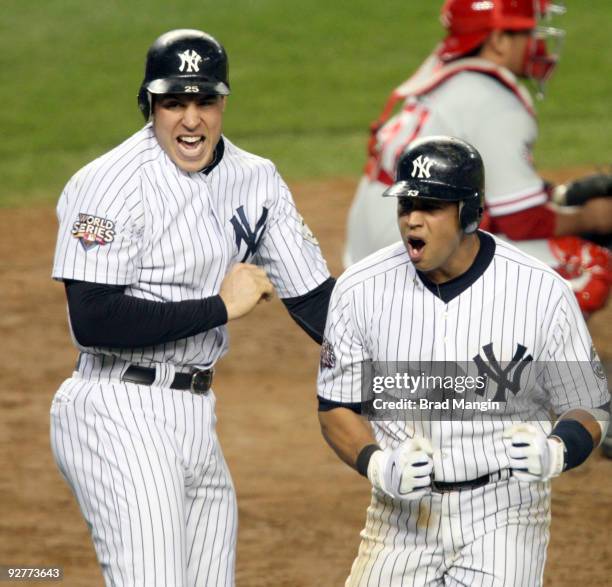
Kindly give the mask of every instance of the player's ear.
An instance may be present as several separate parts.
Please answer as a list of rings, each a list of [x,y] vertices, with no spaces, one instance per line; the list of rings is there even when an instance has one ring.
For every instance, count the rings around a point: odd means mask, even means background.
[[[481,56],[495,61],[495,57],[499,58],[505,55],[507,51],[507,45],[509,41],[509,35],[504,31],[499,29],[495,29],[489,35],[484,44],[481,52]]]
[[[227,96],[222,96],[222,112],[225,112],[225,110],[227,102]]]

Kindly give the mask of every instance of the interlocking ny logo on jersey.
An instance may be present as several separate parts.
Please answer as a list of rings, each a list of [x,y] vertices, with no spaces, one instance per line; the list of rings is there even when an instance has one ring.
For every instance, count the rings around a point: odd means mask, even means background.
[[[247,248],[241,262],[243,262],[251,255],[255,254],[265,230],[265,225],[268,214],[268,209],[263,206],[263,211],[255,226],[255,231],[251,230],[248,220],[244,211],[244,205],[236,209],[236,214],[230,220],[235,232],[235,241],[239,252],[243,240]]]
[[[491,343],[482,347],[489,364],[485,363],[480,354],[476,355],[473,359],[476,364],[480,376],[487,376],[497,384],[497,391],[492,401],[497,401],[502,402],[506,401],[506,389],[509,389],[515,396],[520,390],[520,381],[522,373],[525,368],[533,359],[532,355],[523,358],[527,350],[525,346],[517,343],[517,348],[511,361],[503,368],[499,363],[493,352],[493,345]]]
[[[413,162],[413,167],[411,175],[413,177],[417,177],[417,172],[419,179],[431,177],[430,170],[431,166],[433,165],[434,161],[423,155],[419,155]]]
[[[88,250],[98,245],[103,245],[113,242],[115,235],[115,223],[108,219],[83,213],[79,213],[77,221],[73,223],[72,231],[71,232],[72,236],[78,239],[85,250]]]
[[[199,64],[202,60],[201,56],[194,50],[187,50],[182,53],[177,54],[181,60],[179,71],[189,73],[195,72],[199,72]]]

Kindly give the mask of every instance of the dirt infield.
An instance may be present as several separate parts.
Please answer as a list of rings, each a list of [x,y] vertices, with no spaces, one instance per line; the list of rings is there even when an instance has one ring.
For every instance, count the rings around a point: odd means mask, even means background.
[[[262,586],[321,587],[342,585],[355,555],[369,495],[368,483],[337,460],[320,436],[316,417],[315,380],[319,349],[291,321],[278,299],[231,326],[232,350],[219,366],[215,383],[221,441],[237,487],[240,516],[237,585],[252,587]],[[103,585],[88,533],[75,501],[57,471],[50,452],[48,437],[48,413],[51,399],[59,383],[70,374],[76,357],[67,330],[62,287],[49,279],[56,229],[52,207],[0,211],[0,268],[2,287],[0,322],[0,419],[0,564],[64,566],[64,584],[72,586]],[[605,585],[612,575],[612,487],[610,483],[612,464],[598,453],[584,467],[568,473],[554,483],[552,536],[545,581],[549,586]],[[339,180],[292,185],[298,206],[319,239],[333,273],[338,275],[345,217],[355,182]],[[611,306],[591,326],[601,357],[612,361]]]

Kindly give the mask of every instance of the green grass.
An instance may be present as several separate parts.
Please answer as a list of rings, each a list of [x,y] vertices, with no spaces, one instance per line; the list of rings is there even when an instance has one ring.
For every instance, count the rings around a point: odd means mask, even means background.
[[[158,34],[174,27],[204,28],[222,41],[229,53],[232,93],[225,120],[225,133],[242,147],[273,159],[286,179],[358,175],[363,162],[368,124],[377,115],[388,93],[419,64],[442,34],[437,21],[439,0],[376,2],[369,0],[215,0],[160,2],[69,0],[3,0],[0,24],[0,130],[0,206],[55,200],[68,177],[85,163],[121,141],[142,125],[135,98],[141,77],[146,49]],[[574,0],[562,22],[568,33],[562,64],[550,85],[547,99],[539,105],[542,135],[536,150],[537,163],[544,167],[608,163],[612,160],[610,107],[612,59],[607,43],[606,23],[612,21],[612,4],[607,0],[590,0],[588,8]]]

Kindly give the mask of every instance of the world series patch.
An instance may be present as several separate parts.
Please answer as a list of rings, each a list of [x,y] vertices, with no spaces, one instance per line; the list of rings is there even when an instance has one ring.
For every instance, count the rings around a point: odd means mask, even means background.
[[[302,235],[304,239],[315,245],[320,245],[317,239],[309,227],[305,222],[302,216],[298,214],[300,222],[300,230]]]
[[[326,369],[333,369],[336,364],[336,356],[332,344],[328,340],[324,338],[321,346],[320,359],[320,366],[321,370]]]
[[[605,370],[596,350],[594,345],[592,343],[590,353],[590,361],[592,369],[596,376],[602,380],[606,380],[606,375]]]
[[[115,222],[108,219],[87,214],[79,213],[78,219],[74,224],[71,232],[72,236],[78,239],[85,250],[88,250],[98,245],[102,246],[113,242],[115,235]]]

